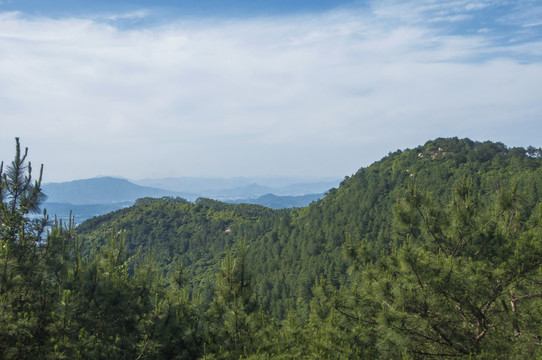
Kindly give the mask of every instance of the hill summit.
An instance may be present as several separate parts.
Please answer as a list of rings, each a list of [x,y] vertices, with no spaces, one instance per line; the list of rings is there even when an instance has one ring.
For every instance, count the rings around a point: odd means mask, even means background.
[[[466,178],[470,179],[473,192],[479,195],[481,203],[485,204],[504,187],[515,185],[519,196],[524,200],[524,217],[534,209],[542,190],[541,153],[539,149],[507,148],[504,144],[491,142],[478,142],[468,139],[438,138],[413,149],[399,150],[344,179],[338,188],[331,188],[324,198],[304,208],[277,211],[254,205],[233,205],[202,198],[194,203],[172,203],[166,199],[141,202],[132,207],[89,220],[77,228],[81,235],[93,241],[105,241],[108,229],[121,226],[125,232],[127,246],[133,253],[139,249],[154,252],[156,260],[167,268],[176,258],[182,262],[191,275],[191,283],[210,299],[215,275],[225,251],[243,238],[250,246],[250,265],[254,272],[256,292],[264,306],[279,316],[284,316],[292,298],[306,310],[317,278],[323,276],[336,287],[348,282],[347,268],[352,264],[343,256],[344,245],[349,242],[368,242],[377,254],[387,251],[397,240],[394,218],[398,200],[413,186],[430,195],[443,207],[452,200],[454,186]]]

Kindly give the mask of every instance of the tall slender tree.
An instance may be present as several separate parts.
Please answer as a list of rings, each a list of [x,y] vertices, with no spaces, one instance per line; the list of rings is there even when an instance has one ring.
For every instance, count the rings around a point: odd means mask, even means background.
[[[4,169],[4,163],[0,163],[0,352],[4,358],[17,357],[24,357],[24,354],[39,353],[47,321],[49,300],[47,293],[52,290],[51,285],[53,281],[45,279],[43,267],[38,266],[42,261],[46,246],[42,243],[45,228],[48,223],[45,211],[42,217],[32,218],[28,214],[37,213],[45,196],[41,189],[42,165],[38,179],[33,181],[31,163],[27,162],[28,148],[22,151],[17,137],[15,159]]]
[[[244,354],[252,352],[259,347],[258,339],[264,326],[264,315],[258,308],[257,302],[251,288],[251,276],[247,266],[247,247],[244,242],[240,242],[237,257],[233,258],[228,248],[218,275],[215,287],[215,295],[208,312],[209,320],[209,350],[220,358],[234,358]]]

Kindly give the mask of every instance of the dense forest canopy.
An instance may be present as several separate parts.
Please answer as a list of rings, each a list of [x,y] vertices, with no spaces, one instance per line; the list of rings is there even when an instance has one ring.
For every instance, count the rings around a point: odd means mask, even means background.
[[[509,148],[500,143],[440,138],[413,149],[399,150],[346,178],[337,189],[330,189],[324,198],[304,208],[274,210],[256,205],[224,203],[209,199],[198,199],[194,204],[179,198],[139,199],[134,206],[85,221],[78,228],[42,217],[28,217],[42,202],[41,176],[34,182],[31,168],[17,139],[15,161],[0,170],[1,207],[0,306],[0,351],[4,358],[48,357],[53,358],[350,358],[385,359],[408,358],[534,358],[542,355],[542,149]]]

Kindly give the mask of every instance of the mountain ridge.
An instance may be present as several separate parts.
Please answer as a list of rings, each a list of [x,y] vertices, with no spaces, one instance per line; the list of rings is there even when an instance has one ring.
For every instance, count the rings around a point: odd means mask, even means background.
[[[506,148],[503,144],[454,138],[432,140],[414,149],[398,150],[343,180],[339,187],[330,189],[324,198],[302,208],[274,210],[260,205],[232,204],[201,197],[193,203],[175,197],[139,198],[134,205],[89,220],[78,226],[25,217],[33,203],[40,203],[39,182],[18,196],[19,182],[27,167],[7,168],[11,176],[1,176],[1,265],[3,324],[0,328],[0,350],[8,356],[48,354],[52,357],[122,358],[126,357],[228,359],[284,358],[407,359],[451,357],[474,359],[504,358],[511,359],[539,358],[542,311],[542,149]],[[18,150],[14,164],[22,163]]]
[[[193,204],[164,204],[158,199],[154,203],[132,207],[85,222],[78,229],[92,241],[104,241],[108,228],[119,226],[126,230],[126,241],[132,249],[158,250],[155,259],[167,268],[174,258],[180,260],[192,277],[192,287],[201,289],[204,296],[211,296],[214,272],[227,248],[234,246],[241,239],[248,241],[251,248],[250,264],[255,274],[255,290],[264,307],[281,318],[292,304],[287,299],[300,299],[296,307],[303,313],[308,313],[312,289],[318,277],[325,277],[334,287],[348,284],[347,268],[351,265],[342,255],[345,244],[349,241],[368,241],[377,254],[384,253],[397,241],[394,226],[394,217],[397,200],[413,185],[432,193],[438,203],[445,204],[451,200],[451,188],[465,177],[471,178],[473,189],[484,199],[491,197],[501,187],[516,182],[521,195],[526,201],[525,213],[530,212],[542,191],[541,158],[529,156],[524,148],[508,148],[500,143],[472,141],[468,139],[433,139],[414,149],[398,150],[345,178],[338,188],[331,188],[324,197],[306,207],[265,212],[254,206],[226,204],[219,201],[202,199]]]
[[[67,182],[57,183],[47,183],[43,185],[43,191],[48,196],[47,201],[57,203],[67,203],[75,205],[102,204],[118,202],[135,201],[137,198],[144,197],[180,196],[182,194],[166,190],[156,188],[141,186],[133,183],[125,179],[106,176],[93,178],[76,180]]]
[[[53,183],[47,183],[43,185],[43,191],[48,197],[42,207],[47,209],[49,213],[65,219],[72,215],[78,223],[92,217],[97,216],[132,205],[139,198],[179,197],[191,201],[195,201],[201,197],[236,203],[267,204],[274,208],[284,208],[300,206],[305,206],[322,196],[323,191],[339,182],[326,182],[289,183],[287,182],[299,180],[292,178],[260,178],[264,183],[285,185],[281,187],[275,188],[254,183],[249,183],[243,186],[232,188],[225,188],[219,186],[223,179],[217,178],[208,179],[207,186],[211,182],[215,184],[217,188],[213,190],[202,190],[197,193],[173,191],[167,189],[138,185],[127,179],[107,176],[85,179],[80,179],[67,182]],[[257,178],[235,178],[221,186],[241,184]],[[263,197],[269,194],[273,194],[273,199]],[[191,190],[198,190],[192,186]]]

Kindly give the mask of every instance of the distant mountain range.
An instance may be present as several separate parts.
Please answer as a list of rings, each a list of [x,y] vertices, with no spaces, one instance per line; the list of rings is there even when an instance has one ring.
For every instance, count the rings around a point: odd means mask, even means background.
[[[268,194],[272,194],[280,196],[301,196],[310,194],[323,193],[333,187],[339,186],[340,180],[336,178],[323,178],[319,179],[286,177],[246,177],[224,178],[211,178],[179,177],[179,178],[145,179],[133,181],[135,184],[179,192],[197,194],[197,197],[207,197],[220,200],[234,200],[250,198],[256,198]]]
[[[321,179],[316,180],[293,178],[246,178],[242,177],[226,179],[216,178],[186,178],[146,179],[133,182],[125,179],[110,177],[99,177],[88,179],[76,180],[68,182],[43,184],[43,189],[48,198],[44,206],[50,215],[56,215],[61,218],[67,218],[71,212],[78,224],[89,218],[131,206],[137,199],[145,197],[157,198],[166,197],[180,197],[192,202],[198,198],[205,197],[232,203],[244,203],[257,204],[277,209],[305,206],[316,200],[322,198],[329,189],[339,185],[339,180]]]
[[[318,194],[313,194],[297,196],[279,196],[272,194],[267,194],[254,199],[246,199],[231,201],[227,201],[228,203],[239,204],[246,203],[260,205],[274,209],[279,209],[297,207],[302,207],[306,206],[315,201],[322,199],[325,195],[325,193],[320,193]]]
[[[43,186],[44,191],[48,197],[47,202],[64,203],[69,203],[75,205],[100,204],[134,201],[138,198],[147,197],[180,196],[180,194],[172,191],[137,185],[127,180],[118,178],[108,177],[95,178],[59,183],[50,183]]]

